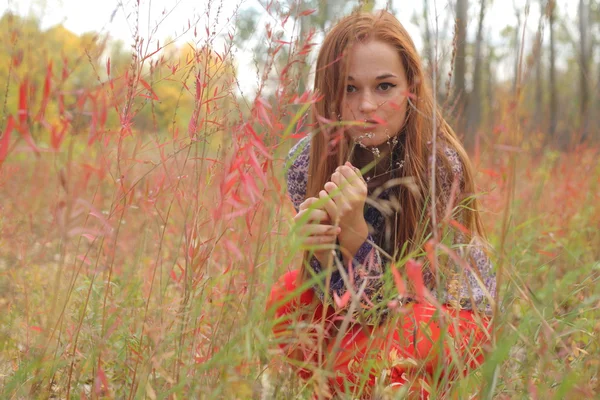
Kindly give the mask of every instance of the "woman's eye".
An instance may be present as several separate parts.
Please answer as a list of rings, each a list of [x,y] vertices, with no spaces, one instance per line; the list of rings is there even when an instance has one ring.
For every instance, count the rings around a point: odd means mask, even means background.
[[[348,85],[346,91],[348,92],[346,93],[351,93],[356,91],[356,87],[352,86],[353,85]]]
[[[387,91],[396,86],[396,85],[390,83],[384,82],[379,85],[379,88],[384,91]]]

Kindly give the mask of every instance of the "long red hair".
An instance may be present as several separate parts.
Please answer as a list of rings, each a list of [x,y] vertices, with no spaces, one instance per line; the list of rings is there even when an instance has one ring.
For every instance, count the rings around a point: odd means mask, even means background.
[[[450,172],[451,167],[443,149],[449,147],[456,151],[462,164],[464,180],[461,185],[462,200],[466,198],[461,213],[461,221],[471,233],[483,237],[484,233],[476,198],[472,197],[475,192],[472,166],[465,151],[453,130],[444,119],[439,107],[434,107],[434,98],[419,55],[409,34],[397,19],[386,10],[375,14],[358,12],[345,17],[334,26],[326,36],[319,52],[313,89],[322,97],[313,110],[313,124],[318,127],[323,120],[336,121],[341,112],[347,85],[348,51],[354,43],[371,39],[385,42],[395,47],[400,55],[408,81],[410,96],[405,123],[402,129],[404,152],[407,156],[399,176],[412,181],[413,185],[399,187],[398,193],[401,209],[395,233],[395,250],[399,250],[407,243],[409,251],[420,249],[422,238],[432,229],[431,222],[423,222],[423,216],[427,214],[427,207],[431,192],[428,163],[434,131],[434,113],[437,124],[437,160]],[[316,197],[337,167],[347,160],[351,152],[351,142],[341,127],[333,125],[323,126],[312,136],[308,174],[307,195]],[[438,216],[445,206],[440,179],[436,179],[436,196]]]

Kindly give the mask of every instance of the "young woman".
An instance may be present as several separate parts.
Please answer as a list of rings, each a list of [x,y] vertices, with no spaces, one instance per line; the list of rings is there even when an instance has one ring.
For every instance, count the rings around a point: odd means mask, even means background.
[[[312,113],[315,133],[296,144],[289,153],[288,192],[297,211],[295,223],[309,251],[301,268],[287,273],[273,287],[268,304],[280,318],[275,331],[291,363],[299,367],[301,375],[307,377],[318,368],[320,377],[327,376],[331,392],[360,392],[367,396],[375,384],[400,387],[408,382],[426,382],[430,388],[446,385],[456,373],[465,373],[483,362],[483,349],[489,341],[488,329],[496,287],[495,277],[484,247],[484,235],[476,200],[472,167],[461,144],[434,104],[434,97],[411,37],[395,17],[386,11],[375,14],[356,13],[342,19],[328,32],[319,53],[313,90],[321,96]],[[292,299],[306,282],[315,284]]]

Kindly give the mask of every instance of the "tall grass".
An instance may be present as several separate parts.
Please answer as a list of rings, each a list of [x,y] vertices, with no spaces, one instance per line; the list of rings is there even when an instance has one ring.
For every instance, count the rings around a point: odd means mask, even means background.
[[[0,383],[2,398],[311,398],[312,393],[322,391],[325,371],[304,382],[285,364],[271,331],[275,319],[265,311],[265,301],[274,281],[284,272],[298,267],[302,253],[290,223],[294,211],[285,193],[285,155],[297,138],[310,133],[310,126],[298,124],[315,99],[310,93],[295,95],[293,88],[310,45],[301,38],[286,45],[275,32],[267,37],[271,52],[263,71],[274,70],[279,78],[269,97],[265,84],[274,73],[264,75],[256,98],[250,101],[237,97],[235,77],[224,72],[233,67],[233,30],[223,51],[212,49],[216,8],[206,14],[208,38],[195,46],[193,56],[183,60],[149,57],[154,51],[138,40],[128,68],[118,71],[88,54],[98,82],[75,94],[63,91],[73,67],[65,64],[62,75],[48,67],[48,89],[28,87],[17,67],[8,84],[20,88],[19,109],[6,112],[0,139]],[[502,266],[501,309],[496,322],[496,343],[481,369],[455,382],[452,389],[455,399],[477,394],[484,398],[593,398],[599,395],[600,271],[600,181],[599,148],[585,144],[567,153],[537,148],[520,126],[518,96],[504,100],[517,102],[497,110],[498,128],[483,136],[475,158],[484,209],[484,219],[495,249],[494,261]],[[135,117],[160,105],[154,88],[168,80],[178,82],[178,104],[191,100],[194,110],[171,109],[169,130],[136,130]],[[283,70],[277,63],[282,43],[287,52]],[[48,121],[41,110],[50,106],[59,111]],[[74,117],[85,118],[88,124],[76,129]]]

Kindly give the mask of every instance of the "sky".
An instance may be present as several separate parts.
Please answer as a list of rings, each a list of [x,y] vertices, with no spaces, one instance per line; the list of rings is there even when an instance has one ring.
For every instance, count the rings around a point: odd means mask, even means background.
[[[134,12],[137,0],[0,0],[0,10],[10,10],[20,15],[33,14],[41,18],[42,29],[61,23],[76,34],[92,31],[106,33],[128,45],[132,43],[136,17],[139,19],[140,35],[146,38],[150,36],[163,42],[165,38],[181,36],[177,43],[184,46],[186,42],[198,41],[198,37],[194,38],[192,29],[184,34],[189,23],[198,27],[198,35],[202,35],[207,20],[206,9],[208,2],[212,3],[211,18],[214,22],[217,6],[222,3],[217,31],[227,32],[232,25],[227,19],[233,16],[237,7],[245,8],[252,7],[262,9],[257,0],[208,0],[140,0],[139,16]],[[501,44],[500,31],[508,25],[514,25],[516,20],[513,4],[522,5],[528,0],[494,0],[487,14],[486,21],[492,41]],[[422,29],[411,22],[413,13],[421,11],[423,2],[419,0],[393,0],[392,4],[400,20],[412,36],[418,49],[422,47]],[[239,77],[246,90],[251,90],[256,79],[250,48],[244,48],[237,51]],[[446,15],[451,11],[450,0],[430,0],[431,16],[435,15],[433,8],[437,7],[438,14]],[[469,36],[474,37],[477,23],[476,19],[480,3],[472,1],[469,11]],[[534,0],[529,19],[529,34],[534,35],[539,17],[538,2]],[[577,10],[577,0],[559,0],[559,6],[574,18]],[[264,26],[270,18],[263,12],[258,26]],[[380,0],[375,4],[379,7],[385,6],[386,1]],[[215,47],[220,50],[224,44],[217,43]],[[158,29],[153,31],[159,21]]]

